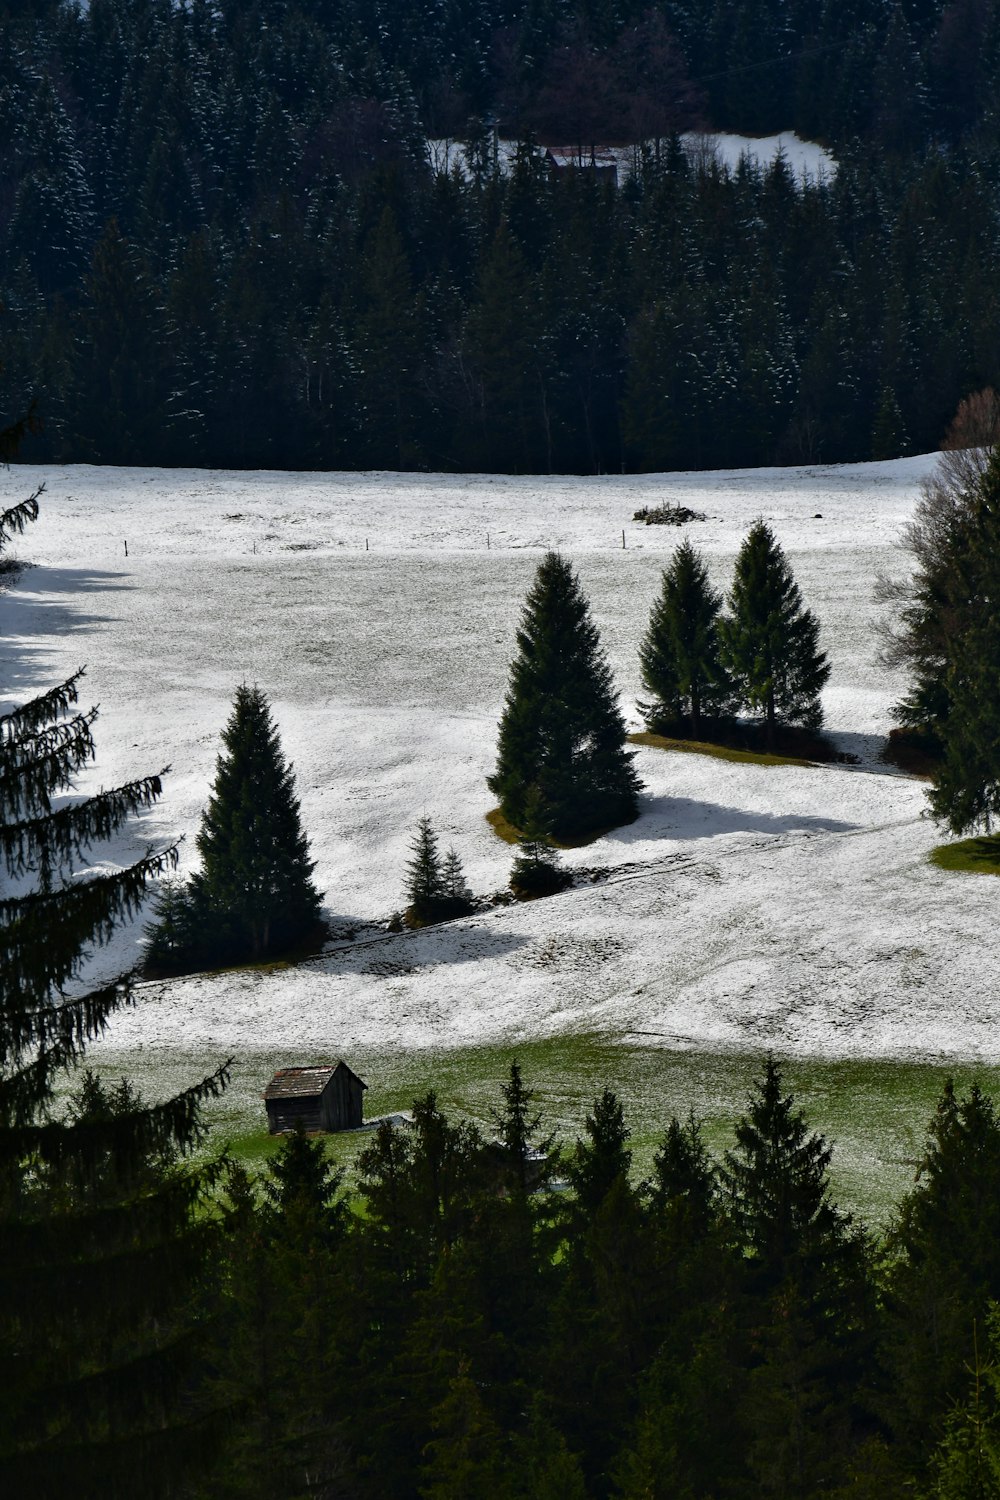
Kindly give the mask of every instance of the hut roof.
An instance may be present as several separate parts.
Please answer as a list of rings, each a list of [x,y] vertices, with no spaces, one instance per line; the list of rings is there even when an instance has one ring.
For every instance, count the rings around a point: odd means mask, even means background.
[[[293,1067],[277,1070],[264,1092],[265,1100],[296,1097],[313,1097],[321,1094],[339,1068],[343,1068],[365,1090],[368,1086],[342,1060],[335,1064]]]

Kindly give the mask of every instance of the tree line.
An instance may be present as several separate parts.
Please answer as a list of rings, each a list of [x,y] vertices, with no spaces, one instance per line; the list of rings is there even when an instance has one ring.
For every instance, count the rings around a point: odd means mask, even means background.
[[[45,426],[24,449],[25,458],[138,464],[604,472],[880,458],[934,448],[960,398],[1000,379],[997,273],[994,5],[823,6],[669,5],[652,11],[628,5],[455,6],[169,5],[147,0],[98,0],[89,6],[8,3],[0,16],[0,257],[0,407],[19,412],[35,397]],[[826,184],[797,184],[785,163],[730,172],[682,151],[677,131],[699,116],[729,128],[771,128],[768,112],[836,144],[837,176]],[[585,152],[599,131],[639,142],[635,175],[616,189],[583,170],[552,174],[533,143],[544,125]],[[469,176],[433,172],[424,146],[436,130],[468,143]],[[493,159],[491,109],[521,143],[509,174]]]

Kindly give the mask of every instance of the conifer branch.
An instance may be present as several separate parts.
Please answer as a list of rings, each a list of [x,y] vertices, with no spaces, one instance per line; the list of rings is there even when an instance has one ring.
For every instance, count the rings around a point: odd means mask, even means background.
[[[0,852],[9,874],[16,878],[37,865],[68,862],[81,857],[84,850],[90,843],[110,839],[135,814],[151,807],[162,793],[161,778],[171,769],[166,766],[160,773],[139,779],[107,791],[101,791],[79,802],[70,804],[46,815],[0,826]]]

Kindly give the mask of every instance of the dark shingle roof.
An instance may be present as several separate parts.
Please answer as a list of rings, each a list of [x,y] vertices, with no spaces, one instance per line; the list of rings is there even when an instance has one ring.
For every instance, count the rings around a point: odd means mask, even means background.
[[[342,1067],[367,1090],[367,1085],[342,1061],[336,1064],[293,1067],[277,1070],[264,1092],[264,1100],[298,1097],[315,1097],[321,1094],[337,1070]]]

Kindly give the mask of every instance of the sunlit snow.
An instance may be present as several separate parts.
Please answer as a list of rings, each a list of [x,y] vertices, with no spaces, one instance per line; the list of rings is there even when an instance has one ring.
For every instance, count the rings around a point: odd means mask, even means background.
[[[300,968],[193,978],[145,988],[141,1007],[116,1021],[109,1046],[282,1047],[319,1054],[370,1044],[437,1047],[595,1029],[675,1046],[774,1046],[784,1054],[999,1057],[996,881],[939,872],[925,858],[942,834],[926,819],[924,784],[891,772],[876,758],[901,684],[877,664],[875,574],[903,567],[897,541],[933,456],[882,464],[645,477],[525,478],[15,468],[0,476],[0,501],[9,504],[45,478],[42,518],[17,545],[36,565],[0,604],[0,676],[9,699],[21,700],[87,663],[86,700],[101,703],[97,760],[84,789],[171,765],[163,799],[113,854],[120,859],[184,833],[182,866],[195,862],[194,838],[235,685],[245,679],[267,690],[295,773],[329,916],[343,926],[381,923],[399,906],[407,848],[417,817],[430,814],[445,844],[455,843],[476,892],[504,887],[511,855],[485,824],[495,731],[518,612],[542,549],[557,546],[575,561],[636,728],[637,648],[665,559],[684,533],[706,552],[715,582],[725,587],[740,538],[758,514],[770,518],[821,625],[834,668],[825,698],[829,729],[863,760],[857,768],[766,768],[641,749],[636,762],[646,787],[639,821],[564,857],[599,876],[552,900],[492,910],[424,933],[389,936],[373,929]],[[633,511],[669,498],[708,514],[683,532],[633,523]],[[99,964],[132,963],[139,953],[136,927]]]

